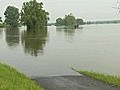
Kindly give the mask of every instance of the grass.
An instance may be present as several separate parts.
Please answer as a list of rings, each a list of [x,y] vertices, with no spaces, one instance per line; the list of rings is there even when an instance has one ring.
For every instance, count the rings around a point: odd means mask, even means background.
[[[33,81],[29,78],[22,74],[18,72],[14,69],[12,67],[2,64],[0,64],[0,90],[45,90],[43,88],[39,86]]]
[[[97,80],[103,81],[104,82],[108,84],[110,84],[114,86],[120,87],[120,77],[116,76],[114,76],[106,74],[101,73],[97,73],[93,71],[76,71],[80,73],[80,74],[84,74],[82,75],[88,76]]]

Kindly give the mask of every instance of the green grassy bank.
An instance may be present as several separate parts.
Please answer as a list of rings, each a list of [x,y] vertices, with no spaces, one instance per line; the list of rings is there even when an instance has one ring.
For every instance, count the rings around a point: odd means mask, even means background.
[[[97,73],[92,71],[76,71],[79,72],[81,74],[86,75],[84,76],[89,76],[90,77],[104,82],[110,84],[114,86],[120,87],[120,77],[116,76],[114,76],[106,74]]]
[[[0,64],[0,90],[45,90],[43,88],[39,86],[34,82],[30,80],[31,79],[22,74],[18,72],[14,69],[9,66],[2,64]]]

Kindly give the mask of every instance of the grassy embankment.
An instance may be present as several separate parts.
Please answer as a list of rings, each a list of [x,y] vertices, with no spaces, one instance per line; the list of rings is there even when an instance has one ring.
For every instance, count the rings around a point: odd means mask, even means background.
[[[99,73],[92,71],[86,71],[80,70],[76,70],[72,68],[73,70],[78,72],[79,73],[94,79],[102,81],[108,84],[110,84],[114,86],[120,87],[120,77],[116,76],[108,75],[110,74]]]
[[[44,90],[42,87],[38,86],[35,82],[31,81],[31,79],[20,73],[16,71],[16,70],[9,66],[2,64],[0,64],[0,90]]]

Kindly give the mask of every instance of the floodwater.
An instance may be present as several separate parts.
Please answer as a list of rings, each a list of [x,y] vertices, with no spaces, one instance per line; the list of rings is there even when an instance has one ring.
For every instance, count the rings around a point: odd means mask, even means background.
[[[71,75],[75,73],[71,70],[71,67],[82,70],[91,70],[99,72],[112,74],[115,75],[120,75],[120,24],[105,24],[103,25],[86,25],[82,26],[81,25],[79,29],[65,29],[61,27],[57,27],[51,26],[46,30],[32,31],[26,31],[24,26],[16,30],[0,29],[0,62],[10,65],[18,70],[23,73],[29,76],[39,76],[60,75]]]

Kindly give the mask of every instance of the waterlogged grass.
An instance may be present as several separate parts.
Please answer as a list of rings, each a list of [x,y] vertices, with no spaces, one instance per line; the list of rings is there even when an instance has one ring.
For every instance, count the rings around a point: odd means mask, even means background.
[[[43,88],[39,86],[34,82],[29,79],[29,78],[22,74],[18,72],[14,69],[9,66],[2,64],[0,64],[0,90],[45,90]]]
[[[104,82],[115,86],[120,87],[120,77],[116,76],[114,76],[106,74],[97,73],[92,71],[76,71],[79,72],[81,74],[86,75],[84,76],[89,76],[90,77]]]

